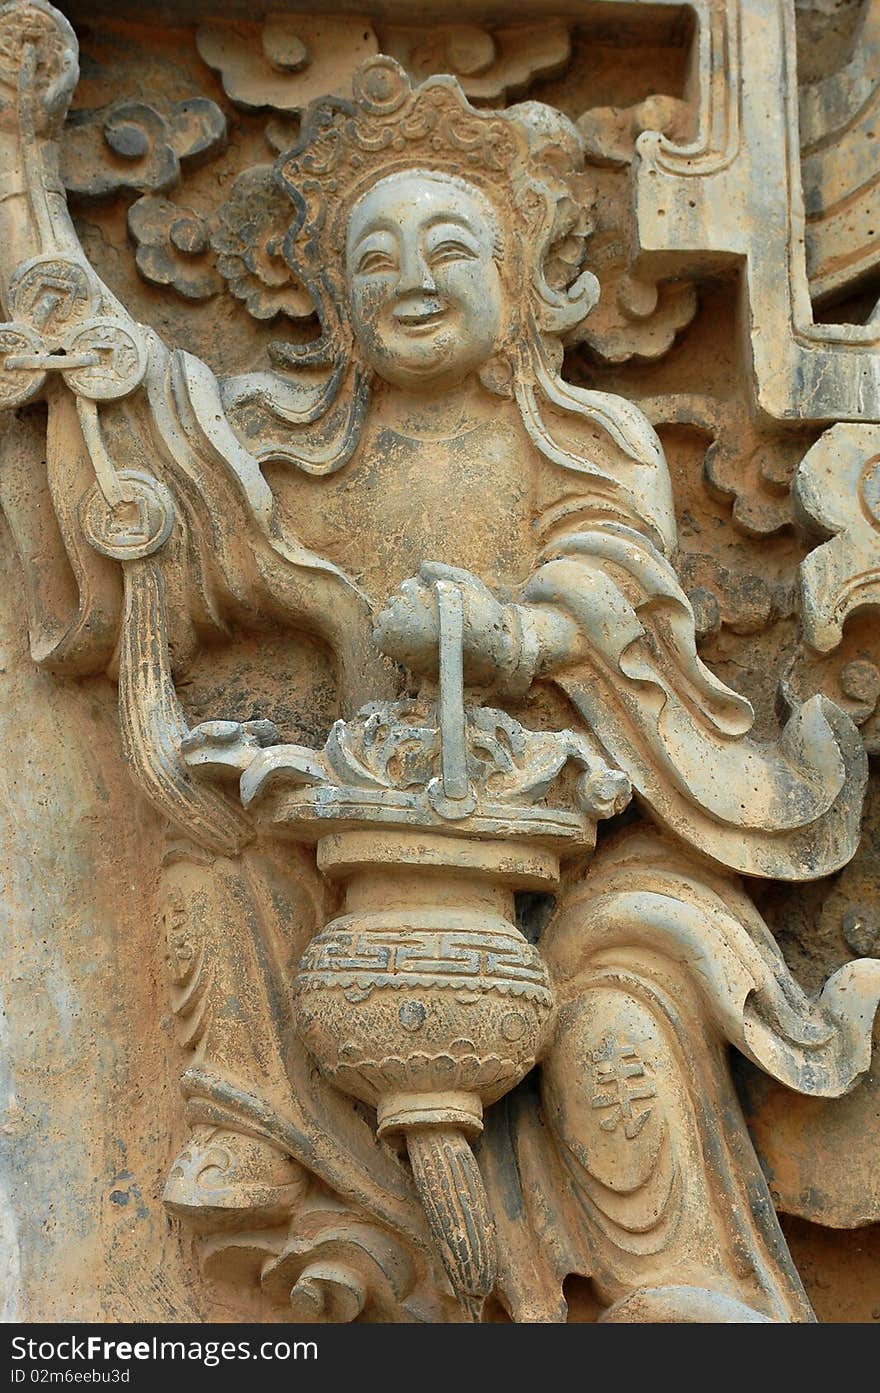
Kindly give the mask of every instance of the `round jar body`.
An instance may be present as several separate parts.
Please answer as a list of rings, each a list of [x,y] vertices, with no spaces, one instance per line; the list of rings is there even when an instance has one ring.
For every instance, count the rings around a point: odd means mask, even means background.
[[[293,986],[297,1031],[324,1073],[340,1090],[380,1108],[380,1130],[390,1130],[392,1116],[400,1118],[400,1127],[435,1122],[440,1108],[446,1121],[456,1120],[450,1113],[471,1111],[479,1119],[479,1104],[488,1105],[512,1088],[538,1060],[546,1040],[553,1001],[546,969],[538,953],[508,919],[468,907],[433,909],[421,904],[408,909],[362,911],[339,916],[312,940],[301,960]]]

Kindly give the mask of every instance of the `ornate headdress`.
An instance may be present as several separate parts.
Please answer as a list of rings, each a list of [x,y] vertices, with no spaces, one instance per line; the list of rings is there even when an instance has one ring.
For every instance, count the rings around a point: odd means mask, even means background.
[[[581,320],[595,301],[597,285],[591,276],[581,276],[571,293],[547,284],[543,268],[551,244],[571,233],[575,205],[570,184],[534,148],[547,146],[546,134],[519,114],[537,109],[536,103],[509,113],[478,111],[470,105],[455,79],[439,75],[414,88],[396,60],[380,54],[362,64],[354,77],[352,102],[330,97],[311,104],[298,143],[279,159],[275,174],[295,204],[297,215],[284,243],[284,258],[314,297],[322,327],[322,338],[306,350],[292,348],[298,362],[335,362],[351,348],[344,307],[343,266],[346,228],[351,208],[380,179],[412,169],[465,181],[480,190],[513,235],[504,237],[503,276],[522,290],[532,289],[533,310],[543,332],[561,334]],[[523,325],[514,321],[510,336],[521,336]]]

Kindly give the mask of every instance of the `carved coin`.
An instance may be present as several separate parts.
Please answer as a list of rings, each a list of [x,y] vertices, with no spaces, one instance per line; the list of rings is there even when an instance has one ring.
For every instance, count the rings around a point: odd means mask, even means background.
[[[53,16],[32,6],[15,10],[8,10],[0,18],[0,78],[14,87],[24,59],[24,50],[29,46],[34,50],[35,66],[34,79],[39,89],[58,79],[63,69],[65,48],[64,38]]]
[[[64,338],[64,349],[69,355],[94,354],[98,361],[92,366],[78,367],[63,373],[68,386],[79,395],[96,401],[118,399],[131,393],[140,383],[144,375],[146,364],[145,350],[139,338],[125,325],[111,320],[95,319],[80,326]]]
[[[43,346],[38,338],[21,325],[2,325],[0,329],[0,408],[7,409],[21,405],[34,397],[44,384],[46,373],[38,369],[5,368],[7,359],[26,354],[30,355],[43,352]]]
[[[50,256],[32,259],[19,267],[10,284],[10,306],[15,318],[24,321],[46,336],[57,335],[94,314],[98,306],[98,297],[87,273],[81,265],[63,258]]]
[[[880,460],[876,457],[868,461],[863,472],[860,487],[863,502],[867,510],[875,522],[880,522]]]
[[[175,515],[172,497],[164,484],[139,471],[127,470],[119,472],[118,479],[132,484],[134,500],[114,506],[109,505],[96,484],[82,502],[80,511],[82,527],[91,545],[103,554],[121,561],[129,561],[144,558],[158,551],[167,540],[171,532]]]
[[[520,1039],[528,1028],[528,1021],[521,1012],[513,1011],[506,1014],[501,1021],[501,1033],[505,1040],[512,1043]]]
[[[398,1018],[404,1029],[414,1033],[421,1029],[426,1019],[426,1011],[424,1006],[421,1002],[414,1000],[403,1002],[398,1011]]]

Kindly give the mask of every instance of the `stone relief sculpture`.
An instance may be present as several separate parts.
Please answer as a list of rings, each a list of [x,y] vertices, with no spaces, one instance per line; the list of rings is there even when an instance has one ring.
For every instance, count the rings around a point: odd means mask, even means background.
[[[23,564],[31,657],[60,680],[110,673],[117,684],[121,746],[134,786],[167,827],[156,905],[184,1066],[180,1080],[188,1132],[164,1179],[164,1210],[195,1236],[202,1272],[310,1320],[479,1320],[498,1308],[517,1321],[565,1320],[564,1279],[589,1277],[604,1321],[802,1321],[814,1319],[733,1089],[728,1046],[795,1095],[837,1100],[869,1069],[880,961],[849,961],[811,995],[797,982],[748,890],[752,881],[815,882],[845,867],[857,851],[868,766],[854,720],[814,682],[775,738],[757,738],[750,701],[713,673],[697,651],[702,629],[676,569],[677,527],[665,450],[646,413],[621,394],[573,384],[562,368],[564,347],[586,342],[602,286],[592,271],[582,132],[556,108],[528,99],[501,109],[471,105],[464,79],[513,54],[481,100],[499,98],[531,71],[507,36],[480,57],[479,33],[425,47],[405,29],[385,47],[423,65],[411,75],[365,31],[343,86],[303,98],[301,127],[273,165],[245,173],[214,232],[149,189],[128,212],[141,275],[197,301],[228,285],[256,318],[318,316],[315,336],[278,332],[268,368],[225,376],[132,315],[89,261],[68,210],[60,132],[77,80],[77,40],[67,19],[43,0],[16,0],[0,9],[2,133],[0,400],[9,420],[0,499]],[[218,688],[216,708],[193,722],[183,695],[193,658],[281,632],[300,635],[335,691],[336,717],[311,745],[251,713],[245,678]],[[795,504],[836,535],[803,569],[808,643],[827,651],[853,604],[840,538],[867,528],[854,502],[833,513],[817,470],[870,454],[870,427],[834,426],[849,437],[842,453],[825,435],[797,473]],[[311,45],[300,25],[273,24],[256,68],[206,25],[198,45],[235,102],[259,106],[261,71],[297,73]],[[206,105],[166,115],[177,160],[221,147],[225,129]],[[677,292],[660,353],[695,312],[693,291]],[[534,57],[534,71],[566,61],[565,30]],[[431,69],[433,50],[464,55],[462,80]],[[262,273],[244,239],[264,239]],[[614,337],[610,362],[631,355]],[[212,240],[218,270],[202,266]]]

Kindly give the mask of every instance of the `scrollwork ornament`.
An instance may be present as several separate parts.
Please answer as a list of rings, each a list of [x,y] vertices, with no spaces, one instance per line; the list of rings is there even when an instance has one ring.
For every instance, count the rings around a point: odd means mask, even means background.
[[[276,185],[271,166],[256,166],[237,176],[228,197],[217,210],[217,225],[211,240],[217,259],[217,267],[232,294],[244,303],[249,313],[257,320],[272,320],[280,313],[295,319],[308,318],[314,311],[313,302],[284,259],[282,249],[290,221],[290,203]]]
[[[244,109],[270,108],[277,111],[296,113],[305,109],[311,101],[332,91],[345,98],[349,91],[352,75],[362,60],[377,52],[378,46],[373,27],[362,19],[274,15],[266,19],[258,46],[231,27],[204,23],[197,32],[197,46],[203,61],[220,74],[227,96]]]
[[[136,201],[128,211],[128,228],[137,245],[136,262],[138,270],[145,280],[158,285],[171,285],[183,298],[196,301],[208,299],[220,290],[222,283],[210,257],[210,228],[202,217],[167,200],[152,196],[144,196]]]
[[[399,61],[415,83],[439,73],[449,73],[456,77],[471,102],[488,105],[501,105],[506,97],[524,93],[534,80],[557,75],[563,71],[571,55],[571,41],[568,24],[560,20],[552,20],[539,27],[523,26],[493,30],[466,23],[435,25],[429,31],[397,25],[382,27],[382,50]]]
[[[224,149],[228,132],[225,115],[213,101],[198,95],[158,108],[141,101],[115,102],[109,109],[77,112],[68,128],[63,149],[62,174],[68,191],[82,198],[105,199],[117,193],[139,194],[164,192],[178,185],[182,168],[197,167]]]

